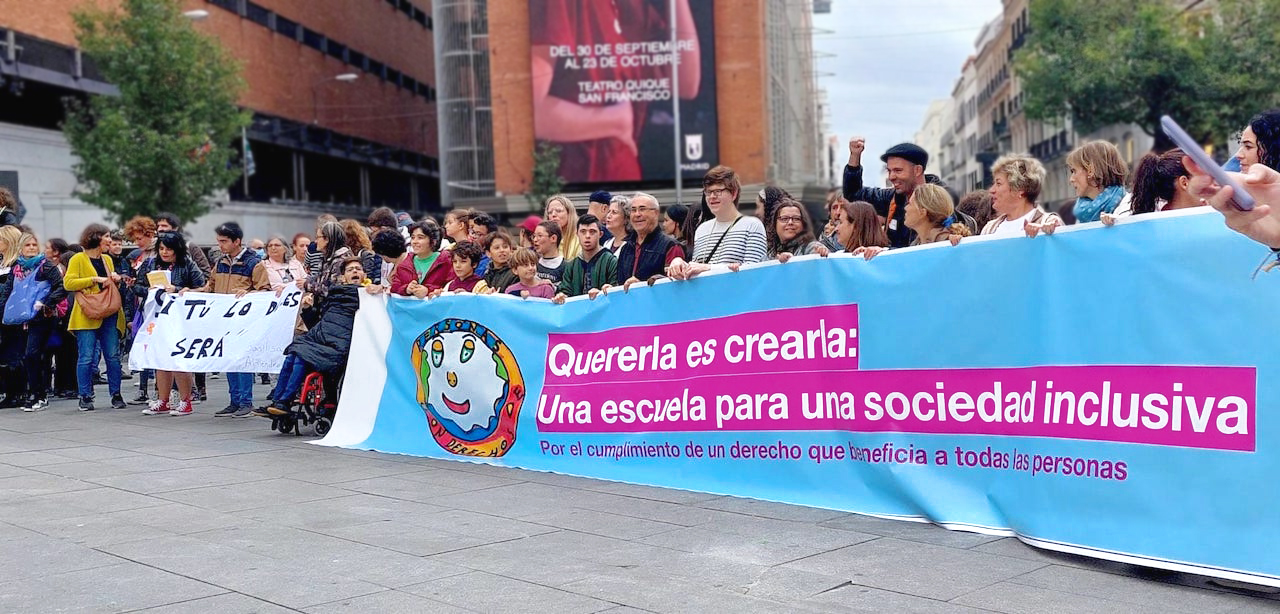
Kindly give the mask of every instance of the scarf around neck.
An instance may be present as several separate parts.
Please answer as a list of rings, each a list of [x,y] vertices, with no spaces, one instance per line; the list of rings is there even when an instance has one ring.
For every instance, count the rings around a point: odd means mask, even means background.
[[[1079,197],[1075,203],[1073,211],[1077,219],[1077,223],[1082,223],[1098,221],[1102,213],[1112,213],[1124,198],[1125,191],[1123,186],[1117,185],[1104,188],[1096,198]]]
[[[28,258],[20,257],[16,261],[17,266],[21,268],[25,272],[30,272],[36,269],[45,258],[46,257],[42,254]]]

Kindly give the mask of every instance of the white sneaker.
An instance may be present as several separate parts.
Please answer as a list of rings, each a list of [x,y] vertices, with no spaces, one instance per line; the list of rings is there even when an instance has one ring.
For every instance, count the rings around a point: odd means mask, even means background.
[[[47,400],[41,399],[31,403],[29,406],[23,408],[23,411],[28,413],[37,412],[47,409],[49,404]]]
[[[171,410],[167,402],[167,401],[156,399],[151,401],[146,409],[142,410],[142,415],[159,415],[168,414]]]

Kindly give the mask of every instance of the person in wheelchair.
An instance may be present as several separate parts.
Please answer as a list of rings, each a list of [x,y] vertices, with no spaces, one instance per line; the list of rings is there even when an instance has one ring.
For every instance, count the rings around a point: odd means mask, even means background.
[[[308,373],[319,372],[336,380],[345,369],[356,311],[359,307],[361,287],[368,282],[361,258],[352,256],[343,260],[339,281],[318,304],[313,304],[313,295],[307,294],[301,300],[301,316],[309,330],[295,339],[285,350],[286,358],[276,387],[271,397],[273,401],[271,405],[254,411],[254,415],[265,417],[289,416]]]

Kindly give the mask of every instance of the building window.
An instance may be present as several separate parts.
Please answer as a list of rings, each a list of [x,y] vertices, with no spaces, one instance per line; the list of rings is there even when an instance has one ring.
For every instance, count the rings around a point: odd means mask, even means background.
[[[347,61],[350,65],[364,70],[366,68],[367,58],[364,54],[358,51],[348,48]]]
[[[280,15],[249,0],[205,0],[211,4],[234,13],[324,54],[345,62],[383,80],[414,93],[433,103],[436,99],[436,93],[433,87],[410,77],[402,72],[326,36]],[[388,4],[430,29],[432,22],[431,17],[408,0],[387,0]]]
[[[347,47],[344,45],[330,39],[327,44],[327,54],[332,57],[341,61],[346,61],[346,57]]]
[[[270,27],[270,17],[272,12],[264,7],[250,1],[245,1],[245,18],[264,27]]]
[[[308,28],[304,28],[302,42],[305,45],[323,53],[325,49],[325,37],[321,34]]]
[[[299,26],[297,23],[281,16],[276,15],[275,24],[275,31],[280,34],[288,38],[296,40],[298,36]]]

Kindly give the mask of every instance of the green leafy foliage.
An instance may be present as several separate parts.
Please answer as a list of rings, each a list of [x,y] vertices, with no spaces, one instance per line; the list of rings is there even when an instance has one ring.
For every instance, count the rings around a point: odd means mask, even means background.
[[[230,163],[238,155],[238,139],[251,117],[236,104],[243,87],[239,66],[213,38],[199,34],[182,14],[178,0],[122,0],[119,12],[89,8],[74,14],[79,45],[98,65],[105,78],[120,89],[120,96],[95,96],[86,103],[69,99],[63,130],[79,161],[74,169],[80,184],[76,195],[122,222],[134,216],[169,211],[190,222],[209,210],[207,197],[233,183],[242,171]]]
[[[1172,146],[1158,129],[1160,115],[1170,114],[1194,136],[1206,142],[1223,142],[1254,114],[1276,104],[1280,63],[1276,63],[1280,0],[1226,0],[1187,7],[1189,3],[1172,0],[1030,0],[1030,27],[1026,46],[1015,53],[1014,64],[1025,94],[1025,111],[1031,119],[1050,120],[1070,115],[1078,132],[1087,133],[1112,124],[1134,123],[1157,138],[1157,150]]]
[[[526,198],[534,210],[540,211],[550,197],[561,192],[565,184],[564,179],[559,175],[560,159],[560,148],[545,142],[539,142],[534,152],[534,163],[530,185]]]

